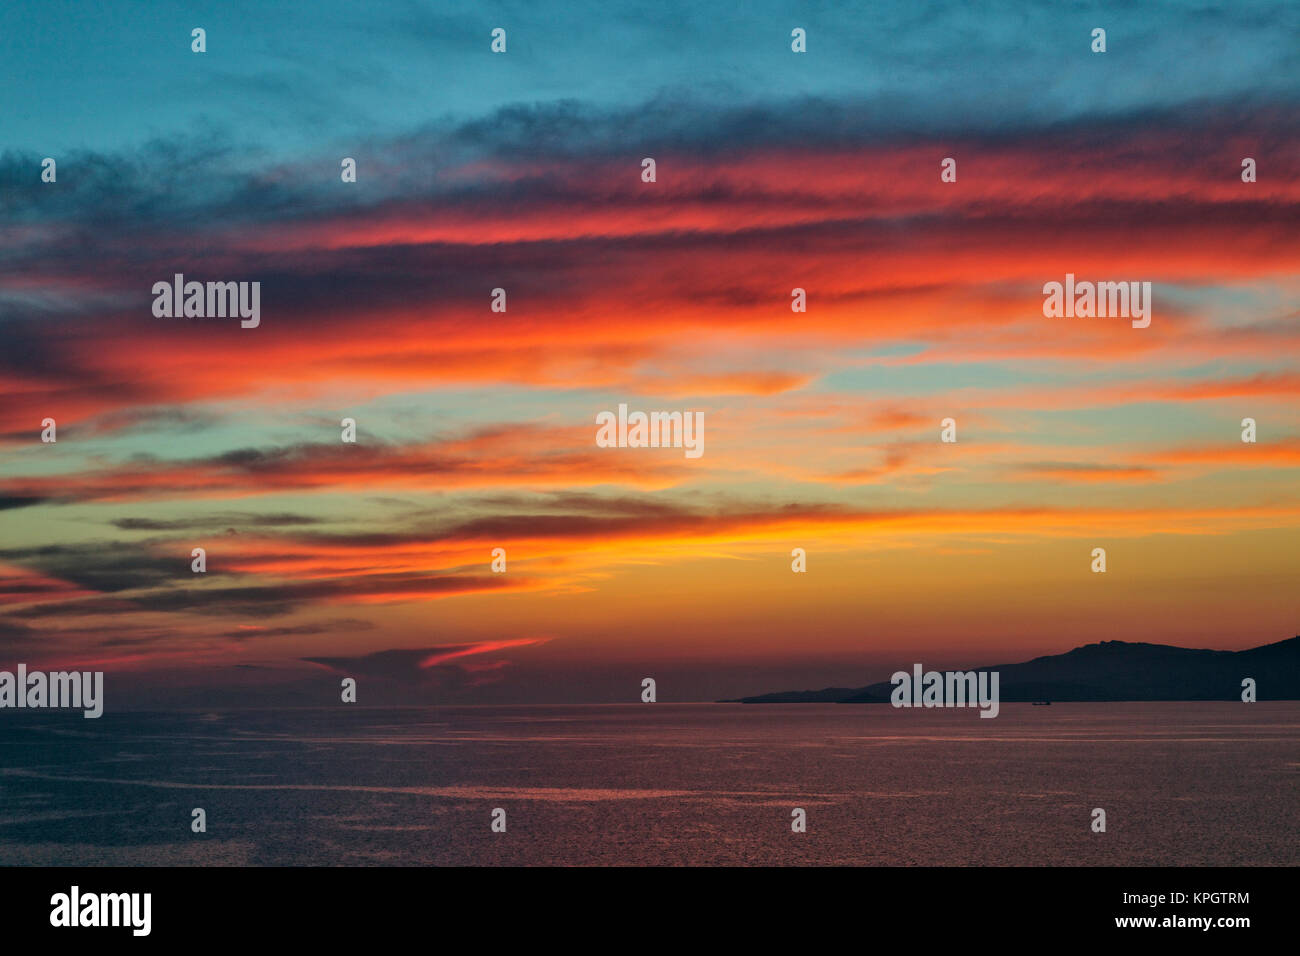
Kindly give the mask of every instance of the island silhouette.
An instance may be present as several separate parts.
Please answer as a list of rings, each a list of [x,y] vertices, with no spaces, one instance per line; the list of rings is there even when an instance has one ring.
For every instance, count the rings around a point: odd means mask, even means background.
[[[1001,702],[1168,701],[1241,701],[1244,679],[1255,680],[1257,700],[1300,700],[1300,636],[1285,640],[1240,651],[1209,650],[1140,642],[1106,641],[1081,646],[1061,654],[1044,656],[1020,663],[964,668],[960,670],[999,671]],[[856,688],[834,687],[815,690],[775,692],[725,701],[731,703],[887,703],[894,686],[886,680]],[[911,660],[901,663],[896,670],[911,670]]]

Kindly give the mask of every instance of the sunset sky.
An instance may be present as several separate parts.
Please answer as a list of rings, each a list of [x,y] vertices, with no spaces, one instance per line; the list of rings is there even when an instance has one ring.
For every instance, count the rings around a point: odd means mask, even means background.
[[[340,676],[357,677],[360,703],[635,702],[648,675],[665,702],[877,681],[899,666],[995,665],[1111,638],[1238,650],[1300,633],[1300,7],[1294,3],[1078,4],[653,3],[322,3],[297,6],[20,2],[0,8],[0,666],[102,668],[111,706],[336,702]],[[261,281],[261,322],[154,317],[152,286],[178,273],[199,281]],[[1151,327],[1116,318],[1044,318],[1042,286],[1065,277],[1153,283]],[[618,408],[704,412],[704,453],[596,446],[596,415]],[[208,573],[190,572],[191,548],[207,549]],[[340,442],[341,418],[357,420],[357,444]],[[792,28],[807,29],[808,53],[790,52]],[[356,158],[358,182],[340,182],[341,158]],[[791,548],[807,550],[808,573],[791,573]],[[1090,573],[1094,547],[1107,549],[1107,574]],[[190,52],[190,29],[202,26],[209,52]],[[940,182],[942,158],[957,159],[957,183]],[[1090,51],[1092,28],[1107,29],[1107,53]],[[808,312],[791,312],[792,288],[807,289]],[[496,26],[507,29],[507,53],[488,50]],[[657,183],[641,182],[642,158],[657,160]],[[45,156],[57,160],[57,183],[40,182]],[[1242,183],[1242,158],[1256,159],[1258,182]],[[508,312],[489,311],[496,287],[507,289]],[[1257,420],[1258,442],[1241,442],[1244,417]],[[41,443],[44,418],[57,420],[57,443]],[[946,417],[957,420],[957,443],[939,441]],[[506,574],[489,568],[496,547],[507,551]]]

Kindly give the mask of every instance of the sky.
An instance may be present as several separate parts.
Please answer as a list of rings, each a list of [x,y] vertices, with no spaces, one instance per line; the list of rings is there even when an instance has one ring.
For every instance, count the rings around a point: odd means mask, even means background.
[[[119,707],[331,704],[350,675],[361,703],[634,703],[651,676],[661,701],[710,700],[778,690],[869,684],[900,668],[1005,664],[1110,638],[1237,650],[1296,635],[1300,561],[1300,7],[1293,3],[673,3],[17,3],[0,7],[0,667],[102,669]],[[155,316],[153,286],[179,273],[195,281],[260,281],[261,322]],[[596,416],[619,408],[702,413],[704,453],[597,445]],[[1065,279],[1151,282],[1150,327],[1119,317],[1046,317],[1043,285]],[[191,52],[192,28],[206,29],[207,52]],[[806,30],[807,53],[791,51],[793,28]],[[342,158],[356,159],[356,182],[341,181]],[[341,441],[342,419],[356,420],[356,443]],[[1093,548],[1106,549],[1107,572],[1093,573]]]

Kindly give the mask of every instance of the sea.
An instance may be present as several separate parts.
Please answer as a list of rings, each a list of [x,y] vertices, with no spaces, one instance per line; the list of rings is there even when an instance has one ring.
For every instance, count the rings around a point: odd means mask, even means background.
[[[0,716],[0,865],[286,866],[787,865],[906,866],[1297,865],[1300,861],[1300,702],[1003,704],[997,719],[979,718],[979,710],[895,709],[886,705],[649,704],[380,709],[341,704],[321,709],[109,714],[89,721],[76,711],[4,711]]]

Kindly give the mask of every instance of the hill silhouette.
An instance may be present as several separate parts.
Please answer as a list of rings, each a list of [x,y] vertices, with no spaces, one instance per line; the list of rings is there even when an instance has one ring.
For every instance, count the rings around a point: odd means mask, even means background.
[[[1241,651],[1194,649],[1160,644],[1108,641],[1081,646],[1062,654],[1045,656],[1019,663],[960,669],[999,672],[1000,701],[1158,701],[1241,700],[1243,678],[1254,678],[1258,700],[1300,700],[1300,636]],[[780,692],[740,698],[742,703],[867,703],[888,701],[894,686],[887,680],[862,687]],[[910,670],[913,662],[900,663],[898,670]]]

